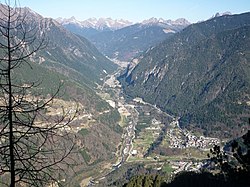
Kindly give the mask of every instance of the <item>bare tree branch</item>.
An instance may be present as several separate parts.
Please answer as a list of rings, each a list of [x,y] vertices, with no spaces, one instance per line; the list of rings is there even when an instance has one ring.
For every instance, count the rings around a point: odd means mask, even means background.
[[[4,5],[0,3],[0,179],[9,179],[6,181],[0,180],[0,186],[5,185],[10,187],[14,187],[19,183],[26,184],[32,186],[42,186],[57,180],[58,174],[55,175],[56,172],[61,171],[69,164],[66,160],[74,148],[74,137],[68,130],[70,121],[73,121],[77,114],[77,107],[75,113],[65,112],[62,108],[62,114],[54,116],[46,115],[46,110],[50,109],[53,105],[53,101],[57,96],[63,84],[59,84],[55,92],[49,98],[29,94],[36,88],[40,86],[39,82],[26,83],[21,80],[15,78],[14,69],[21,68],[25,64],[32,68],[31,60],[37,52],[45,48],[48,43],[39,22],[39,27],[27,19],[31,17],[27,13],[17,6],[17,1],[7,0]]]

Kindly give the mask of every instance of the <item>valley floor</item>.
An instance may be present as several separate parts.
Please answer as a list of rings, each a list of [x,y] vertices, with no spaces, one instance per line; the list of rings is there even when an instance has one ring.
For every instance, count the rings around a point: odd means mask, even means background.
[[[114,163],[110,163],[109,169],[102,173],[83,180],[81,186],[103,186],[107,185],[105,181],[109,176],[110,173],[119,172],[119,168],[126,163],[143,163],[146,168],[152,168],[159,171],[175,174],[184,170],[189,171],[196,171],[203,167],[204,164],[206,164],[207,154],[212,147],[221,143],[221,139],[205,137],[197,133],[182,129],[179,125],[178,117],[167,114],[155,106],[145,102],[141,98],[129,99],[123,94],[121,86],[116,78],[122,70],[122,68],[112,75],[107,75],[103,85],[99,87],[99,95],[109,103],[112,107],[117,109],[121,116],[120,126],[123,128],[123,132],[122,139],[118,146],[119,148],[116,154],[118,160]]]

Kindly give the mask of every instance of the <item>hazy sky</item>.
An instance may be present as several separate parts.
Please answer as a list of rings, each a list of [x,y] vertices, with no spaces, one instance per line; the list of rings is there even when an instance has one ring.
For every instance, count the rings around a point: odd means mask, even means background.
[[[55,18],[61,17],[68,18],[74,15],[79,20],[84,20],[91,17],[101,18],[102,17],[110,17],[114,19],[118,19],[123,18],[134,22],[138,22],[152,17],[168,19],[186,18],[191,22],[195,22],[208,19],[217,12],[224,12],[229,11],[235,14],[239,13],[248,12],[250,11],[250,0],[19,0],[21,5],[29,7],[43,16]]]

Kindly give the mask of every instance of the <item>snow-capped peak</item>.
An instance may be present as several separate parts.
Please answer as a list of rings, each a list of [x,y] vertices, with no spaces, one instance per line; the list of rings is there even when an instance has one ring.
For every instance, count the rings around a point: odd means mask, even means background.
[[[159,18],[159,19],[153,17],[153,18],[148,19],[143,21],[142,24],[160,24],[175,25],[179,25],[186,26],[190,24],[190,22],[189,22],[185,19],[184,18],[180,18],[174,21],[169,19],[170,20],[164,20],[163,18]]]
[[[216,14],[211,17],[212,18],[223,16],[228,15],[232,15],[232,13],[228,11],[227,12],[221,13],[217,12]]]
[[[76,24],[80,26],[81,26],[81,22],[77,20],[73,15],[72,17],[68,18],[61,18],[61,17],[56,19],[57,23],[58,21],[59,23],[64,25],[69,24]]]
[[[94,28],[100,30],[107,29],[107,28],[111,30],[116,30],[133,24],[132,22],[125,20],[121,19],[117,20],[117,19],[115,20],[111,18],[100,18],[98,19],[94,18],[90,18],[83,21],[79,21],[74,17],[72,17],[68,19],[60,18],[56,19],[59,23],[63,25],[72,24],[76,24],[82,27],[89,28]]]

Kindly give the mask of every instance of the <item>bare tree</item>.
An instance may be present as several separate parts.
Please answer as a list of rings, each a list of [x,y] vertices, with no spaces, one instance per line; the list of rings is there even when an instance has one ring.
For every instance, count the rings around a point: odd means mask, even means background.
[[[66,159],[73,149],[73,141],[72,137],[67,129],[69,124],[75,116],[77,110],[72,114],[62,111],[61,115],[50,117],[45,112],[53,105],[53,101],[57,95],[60,88],[59,86],[53,95],[49,97],[35,94],[35,88],[39,86],[38,82],[24,82],[15,75],[15,70],[21,68],[25,65],[32,67],[30,60],[40,50],[46,47],[46,40],[41,26],[32,25],[32,21],[26,22],[29,16],[23,9],[19,8],[16,1],[7,0],[4,5],[0,3],[0,186],[4,185],[14,187],[18,184],[28,186],[42,186],[50,183],[56,179],[55,171],[61,170]]]

